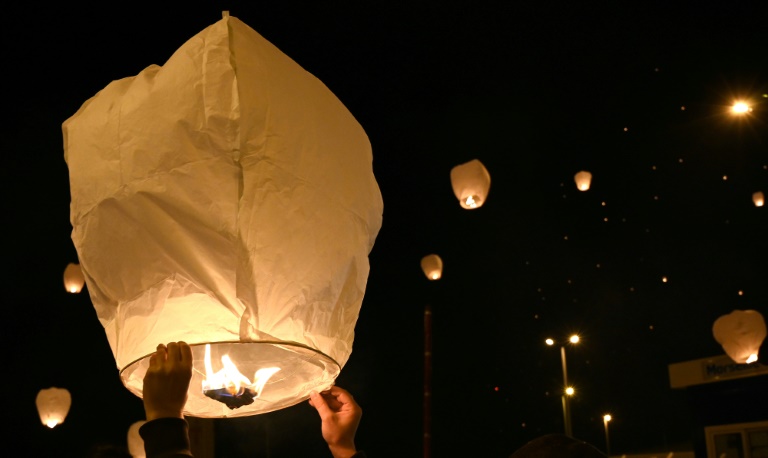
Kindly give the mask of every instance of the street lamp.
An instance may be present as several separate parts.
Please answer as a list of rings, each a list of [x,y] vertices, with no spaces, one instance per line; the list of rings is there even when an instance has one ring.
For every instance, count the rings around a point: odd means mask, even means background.
[[[566,436],[573,437],[572,430],[569,399],[574,393],[573,387],[569,386],[568,382],[565,346],[561,345],[560,350],[563,375],[563,382],[564,392],[562,396],[562,402],[564,419],[565,431]],[[577,344],[580,339],[578,335],[574,334],[569,337],[568,341],[572,344]],[[552,346],[556,343],[553,338],[547,338],[545,341],[547,345]]]
[[[427,303],[424,310],[424,383],[423,406],[423,453],[424,458],[431,458],[431,389],[432,367],[431,359],[432,353],[432,316],[431,305]],[[422,258],[421,265],[423,272],[430,281],[434,281],[438,280],[442,277],[443,263],[441,258],[435,254],[431,254]]]
[[[609,432],[608,423],[612,420],[612,416],[609,414],[605,414],[603,417],[605,434],[606,450],[606,455],[610,457],[610,449]]]
[[[744,115],[752,112],[752,108],[748,101],[739,100],[734,102],[731,108],[731,113],[735,115]]]

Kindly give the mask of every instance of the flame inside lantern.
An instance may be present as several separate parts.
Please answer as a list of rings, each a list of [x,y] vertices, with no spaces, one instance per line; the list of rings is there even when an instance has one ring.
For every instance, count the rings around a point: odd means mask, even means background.
[[[221,357],[222,367],[219,371],[214,372],[211,360],[210,344],[205,345],[205,378],[202,383],[202,388],[205,395],[211,398],[224,403],[231,409],[235,409],[244,405],[252,404],[254,400],[260,396],[267,382],[281,368],[275,367],[260,368],[255,373],[253,382],[240,372],[227,353]]]
[[[200,418],[232,418],[266,413],[292,406],[308,399],[311,391],[321,391],[333,385],[341,367],[335,360],[312,348],[295,342],[263,340],[250,342],[232,341],[218,341],[191,343],[193,368],[184,415]],[[121,379],[128,390],[143,398],[143,390],[132,388],[136,384],[143,388],[143,379],[149,367],[150,354],[137,360],[119,372]]]

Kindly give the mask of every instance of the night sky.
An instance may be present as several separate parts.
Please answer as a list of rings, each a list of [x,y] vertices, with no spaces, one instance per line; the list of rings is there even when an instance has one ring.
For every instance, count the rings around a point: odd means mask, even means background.
[[[114,359],[87,293],[67,294],[61,281],[65,266],[78,258],[70,237],[68,169],[64,160],[61,124],[110,81],[135,75],[151,64],[161,65],[185,42],[229,11],[326,84],[364,127],[372,144],[374,172],[384,197],[383,225],[370,256],[371,270],[351,356],[336,383],[352,392],[365,410],[356,443],[371,456],[422,456],[423,311],[427,303],[433,310],[432,456],[484,456],[504,458],[533,437],[563,430],[560,354],[543,340],[580,333],[581,344],[567,348],[569,381],[578,389],[572,404],[574,436],[604,446],[603,413],[611,412],[611,452],[620,454],[685,447],[692,439],[686,393],[669,388],[668,364],[724,354],[711,332],[714,320],[738,308],[768,313],[768,208],[753,205],[753,192],[768,193],[768,25],[759,1],[665,2],[521,2],[505,1],[339,2],[286,0],[246,2],[191,1],[176,9],[157,2],[115,4],[70,2],[41,5],[17,3],[4,7],[3,48],[4,75],[3,180],[6,264],[3,336],[10,363],[3,376],[7,441],[30,448],[12,456],[81,457],[96,443],[124,443],[129,424],[144,418],[141,400],[122,387]],[[215,420],[220,457],[327,457],[315,410],[304,403],[281,411],[243,419]],[[492,177],[488,200],[479,209],[463,210],[451,190],[450,169],[473,158],[481,161]],[[34,404],[38,390],[52,386],[68,388],[74,400],[66,421],[52,431],[40,424]],[[444,261],[443,279],[430,283],[420,269],[420,258],[435,253]],[[591,189],[578,191],[572,176],[582,169],[593,173]],[[736,99],[748,100],[753,110],[742,117],[728,111]],[[759,361],[768,363],[765,343]]]

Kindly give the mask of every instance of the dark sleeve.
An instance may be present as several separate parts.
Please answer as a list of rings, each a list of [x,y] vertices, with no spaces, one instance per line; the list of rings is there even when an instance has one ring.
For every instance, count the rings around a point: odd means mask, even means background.
[[[367,455],[362,451],[358,451],[351,457],[354,458],[367,458]]]
[[[143,440],[146,454],[146,458],[188,458],[193,456],[190,449],[190,445],[187,420],[179,418],[159,418],[145,423],[139,428],[139,433]]]

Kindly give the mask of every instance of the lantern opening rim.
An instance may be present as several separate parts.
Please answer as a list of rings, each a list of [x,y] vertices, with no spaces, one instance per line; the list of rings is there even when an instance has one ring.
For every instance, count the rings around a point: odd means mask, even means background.
[[[271,340],[216,340],[191,344],[193,355],[193,372],[184,412],[185,416],[204,418],[227,418],[257,415],[289,407],[308,399],[312,391],[321,391],[332,387],[342,368],[339,362],[317,349],[297,341]],[[252,403],[233,407],[207,396],[204,391],[205,380],[209,374],[207,358],[217,359],[229,356],[239,372],[249,379],[260,369],[270,367],[280,367],[279,371],[267,381]],[[143,379],[149,366],[153,352],[124,366],[119,372],[122,383],[134,395],[143,398]],[[206,356],[208,344],[214,355]]]
[[[301,343],[293,341],[273,340],[259,340],[245,341],[241,340],[223,341],[217,341],[188,343],[189,347],[194,347],[207,345],[234,344],[244,344],[248,345],[255,344],[264,344],[299,347],[316,353],[332,362],[341,369],[342,367],[336,360],[325,353],[317,349]],[[122,376],[125,371],[135,364],[149,357],[156,352],[152,352],[136,359],[126,364],[118,373]]]

